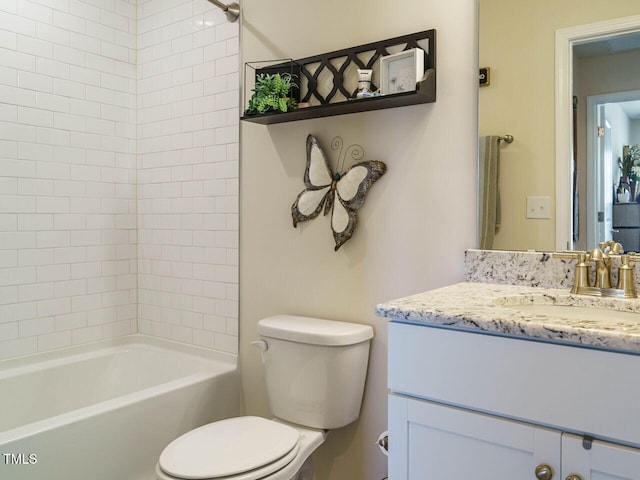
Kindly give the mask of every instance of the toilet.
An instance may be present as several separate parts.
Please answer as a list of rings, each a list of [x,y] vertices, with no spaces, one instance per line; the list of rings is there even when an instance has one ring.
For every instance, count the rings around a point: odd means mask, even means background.
[[[289,315],[276,315],[258,321],[259,340],[251,343],[260,349],[269,401],[274,419],[251,416],[230,418],[199,427],[177,438],[163,450],[156,466],[156,479],[161,480],[312,480],[313,474],[311,455],[324,441],[329,430],[347,426],[359,417],[367,369],[370,341],[373,336],[373,329],[366,325]]]

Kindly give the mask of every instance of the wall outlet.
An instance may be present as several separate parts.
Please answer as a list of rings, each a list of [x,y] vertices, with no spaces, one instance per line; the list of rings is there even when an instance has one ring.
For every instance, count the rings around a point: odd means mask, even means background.
[[[535,219],[550,219],[550,197],[527,197],[526,207],[527,211],[526,218]]]

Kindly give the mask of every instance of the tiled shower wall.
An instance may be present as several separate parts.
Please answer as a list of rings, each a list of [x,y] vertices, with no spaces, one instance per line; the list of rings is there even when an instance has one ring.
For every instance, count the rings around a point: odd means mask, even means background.
[[[4,0],[0,1],[0,359],[113,337],[138,331],[235,352],[237,348],[237,43],[237,25],[226,26],[223,15],[203,0]],[[136,195],[136,171],[140,184]]]
[[[0,358],[4,358],[112,337],[136,331],[136,223],[135,172],[136,10],[134,2],[112,0],[84,2],[73,0],[1,0],[0,5]]]
[[[237,353],[238,316],[238,23],[228,23],[222,13],[205,0],[138,0],[138,174],[139,290],[139,332],[214,348],[232,353]]]

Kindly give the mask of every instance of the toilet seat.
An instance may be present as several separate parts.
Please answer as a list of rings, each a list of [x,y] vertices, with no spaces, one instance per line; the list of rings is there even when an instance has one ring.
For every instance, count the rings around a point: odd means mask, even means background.
[[[300,439],[300,432],[291,426],[259,417],[237,417],[212,423],[186,433],[169,444],[161,454],[157,468],[159,478],[199,480],[225,479],[232,480],[246,480],[262,478],[285,467],[297,456]]]

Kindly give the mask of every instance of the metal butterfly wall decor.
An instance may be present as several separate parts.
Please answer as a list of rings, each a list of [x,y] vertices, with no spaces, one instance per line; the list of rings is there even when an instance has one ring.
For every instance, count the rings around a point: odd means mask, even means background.
[[[340,150],[338,157],[339,168],[333,173],[326,156],[313,135],[308,135],[306,142],[307,157],[304,178],[305,189],[298,195],[291,208],[294,228],[300,222],[315,219],[324,208],[324,216],[331,210],[331,226],[334,238],[336,251],[353,235],[357,222],[357,211],[363,204],[367,193],[372,184],[386,172],[386,164],[380,161],[362,161],[351,166],[345,173],[341,173],[347,155],[358,162],[364,155],[364,149],[358,145],[350,145],[342,157],[343,139],[335,136],[331,145],[332,150]]]

